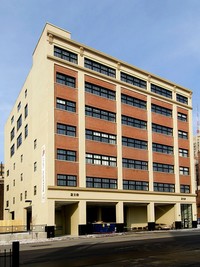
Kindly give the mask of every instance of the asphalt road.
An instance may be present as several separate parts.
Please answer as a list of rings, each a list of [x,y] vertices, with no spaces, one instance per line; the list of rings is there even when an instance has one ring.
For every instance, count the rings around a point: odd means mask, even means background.
[[[194,231],[167,231],[128,234],[124,235],[80,238],[56,240],[42,243],[24,244],[20,245],[20,266],[25,267],[73,267],[77,266],[116,267],[127,267],[131,266],[138,267],[149,266],[154,267],[158,266],[169,267],[200,266],[200,230]]]

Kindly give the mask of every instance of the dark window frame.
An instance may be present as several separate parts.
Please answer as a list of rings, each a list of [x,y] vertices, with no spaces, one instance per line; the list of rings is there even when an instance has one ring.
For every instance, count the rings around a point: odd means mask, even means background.
[[[76,156],[77,152],[72,150],[68,150],[59,148],[57,148],[57,160],[68,161],[69,161],[75,162],[76,160]]]
[[[76,88],[76,78],[72,76],[67,75],[59,72],[56,72],[56,83],[57,83],[68,86],[68,87],[72,88]]]
[[[123,189],[126,190],[134,190],[149,191],[149,182],[144,181],[128,180],[123,180]]]
[[[64,60],[66,60],[73,63],[78,64],[78,56],[77,54],[65,49],[61,48],[57,46],[54,46],[54,56],[58,57]]]
[[[174,184],[166,183],[162,183],[154,182],[154,191],[159,192],[169,192],[174,193],[175,191],[175,186]]]
[[[106,178],[98,177],[86,177],[86,187],[89,188],[95,188],[112,189],[117,189],[117,179]]]
[[[148,162],[146,161],[137,160],[125,158],[122,158],[122,167],[125,168],[135,169],[144,170],[148,170]]]
[[[84,58],[84,64],[85,68],[87,68],[100,73],[108,76],[116,78],[116,70],[113,68],[107,66],[98,62],[92,60],[88,58]]]
[[[88,116],[101,119],[104,120],[110,121],[112,122],[116,122],[116,114],[113,112],[112,112],[105,110],[89,106],[85,106],[85,115]]]
[[[121,118],[122,120],[122,124],[125,125],[137,128],[144,129],[146,130],[147,128],[147,122],[139,119],[124,115],[123,114]]]
[[[75,175],[59,174],[57,174],[57,186],[62,186],[77,187],[77,176]]]
[[[147,83],[146,81],[131,75],[127,74],[123,72],[121,72],[121,81],[125,82],[129,84],[131,84],[135,86],[139,87],[143,89],[147,89]]]
[[[116,98],[116,92],[112,90],[106,88],[92,83],[86,82],[85,83],[85,91],[98,96],[106,98],[111,100],[115,100]]]
[[[67,111],[72,112],[76,112],[76,102],[75,102],[68,100],[60,98],[57,98],[56,101],[56,108],[58,109]]]
[[[148,148],[148,142],[143,140],[136,139],[122,136],[122,145],[125,146],[139,149],[143,149],[147,150]]]
[[[152,124],[152,132],[154,132],[167,135],[172,136],[173,136],[173,128],[168,127],[161,125],[153,123]]]
[[[147,102],[143,100],[124,94],[121,94],[121,101],[124,105],[125,104],[139,108],[144,109],[146,110],[147,108]]]
[[[161,106],[155,104],[151,104],[151,111],[158,114],[169,117],[172,117],[172,110]]]
[[[74,137],[76,137],[76,127],[71,125],[61,124],[63,123],[57,123],[57,134],[69,136]]]
[[[169,90],[161,87],[154,84],[151,84],[151,92],[161,95],[168,98],[172,99],[172,91]]]
[[[116,135],[100,132],[92,130],[86,129],[85,132],[86,138],[87,140],[91,140],[101,142],[110,144],[114,144],[115,145],[117,141],[116,139]]]

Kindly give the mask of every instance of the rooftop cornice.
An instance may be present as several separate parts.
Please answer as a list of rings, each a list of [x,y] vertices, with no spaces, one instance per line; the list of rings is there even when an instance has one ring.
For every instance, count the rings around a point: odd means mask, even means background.
[[[54,38],[57,39],[61,40],[67,43],[73,44],[75,46],[80,48],[85,51],[87,51],[93,54],[104,58],[111,61],[116,64],[116,69],[118,68],[122,69],[123,66],[131,70],[134,70],[146,76],[146,80],[154,78],[155,79],[171,86],[175,87],[177,89],[181,88],[180,89],[192,95],[192,91],[189,89],[185,87],[181,86],[166,79],[141,69],[135,66],[111,56],[100,51],[90,47],[78,42],[71,39],[58,34],[50,30],[47,30],[47,35],[54,39]]]

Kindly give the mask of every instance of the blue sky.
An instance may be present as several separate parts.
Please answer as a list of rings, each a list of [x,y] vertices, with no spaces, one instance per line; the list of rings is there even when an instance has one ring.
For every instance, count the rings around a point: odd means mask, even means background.
[[[190,89],[193,91],[193,106],[194,112],[193,116],[194,134],[196,130],[196,126],[197,108],[200,97],[199,83],[200,71],[200,0],[194,0],[83,0],[0,0],[0,28],[1,38],[0,61],[0,75],[1,79],[0,88],[0,161],[4,161],[4,126],[13,105],[20,91],[32,64],[32,54],[45,23],[48,22],[71,32],[72,39],[106,53],[161,77],[165,78]]]

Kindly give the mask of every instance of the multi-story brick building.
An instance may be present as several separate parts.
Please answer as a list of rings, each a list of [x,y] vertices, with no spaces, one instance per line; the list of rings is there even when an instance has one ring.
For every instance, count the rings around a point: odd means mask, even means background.
[[[5,178],[5,205],[16,219],[21,219],[28,224],[46,224],[51,227],[61,225],[63,234],[82,234],[96,230],[95,223],[112,223],[119,231],[125,226],[129,228],[140,228],[148,226],[150,230],[154,229],[156,223],[174,224],[176,228],[197,226],[193,152],[191,91],[181,86],[140,69],[72,40],[70,33],[47,23],[33,54],[33,65],[8,119],[5,129],[5,169],[7,174]]]

